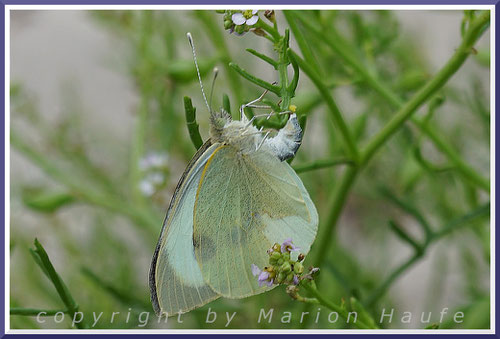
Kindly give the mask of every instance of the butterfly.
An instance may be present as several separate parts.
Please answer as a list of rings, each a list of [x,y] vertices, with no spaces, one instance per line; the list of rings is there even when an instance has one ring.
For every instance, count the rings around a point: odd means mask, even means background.
[[[301,180],[286,161],[295,155],[301,143],[302,131],[295,112],[282,112],[290,115],[287,124],[272,137],[253,126],[253,118],[249,120],[243,113],[243,108],[251,103],[240,107],[241,120],[233,120],[227,111],[213,112],[207,102],[210,113],[210,137],[197,151],[181,177],[171,200],[152,260],[149,277],[152,304],[156,314],[169,316],[190,311],[220,297],[235,299],[244,298],[270,290],[273,286],[259,286],[257,279],[252,275],[252,266],[265,267],[269,259],[267,250],[275,244],[291,238],[303,254],[307,254],[316,236],[318,223],[318,216],[315,206]],[[199,79],[201,83],[192,39],[189,35]]]

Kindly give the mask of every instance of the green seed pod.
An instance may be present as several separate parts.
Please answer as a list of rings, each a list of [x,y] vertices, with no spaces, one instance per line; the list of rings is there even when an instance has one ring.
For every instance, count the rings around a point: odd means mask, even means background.
[[[285,262],[281,265],[280,270],[283,272],[288,273],[292,271],[292,270],[291,266],[289,262]]]
[[[290,253],[288,252],[283,253],[282,255],[284,259],[284,260],[289,261],[290,259]]]
[[[297,274],[302,274],[304,270],[304,267],[302,263],[298,262],[294,264],[294,272]]]

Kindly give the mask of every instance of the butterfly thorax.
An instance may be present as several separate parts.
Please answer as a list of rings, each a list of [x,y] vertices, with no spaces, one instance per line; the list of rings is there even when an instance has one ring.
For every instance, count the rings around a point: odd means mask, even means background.
[[[247,154],[255,151],[262,138],[261,133],[252,125],[247,122],[236,120],[227,122],[218,135],[212,135],[213,140],[234,147],[240,153]]]

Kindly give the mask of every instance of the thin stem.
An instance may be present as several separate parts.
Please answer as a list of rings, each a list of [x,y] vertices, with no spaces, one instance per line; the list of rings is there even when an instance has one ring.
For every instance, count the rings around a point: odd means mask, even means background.
[[[296,15],[294,11],[285,10],[281,13],[283,13],[289,25],[295,39],[303,56],[305,61],[314,68],[314,70],[317,74],[320,73],[320,70],[317,63],[304,35],[302,33],[298,27],[296,22],[297,20]]]
[[[349,153],[354,161],[357,162],[359,156],[359,152],[352,135],[346,124],[341,112],[330,94],[330,90],[323,82],[319,76],[314,71],[308,63],[307,63],[294,52],[290,50],[290,53],[297,62],[300,68],[305,72],[315,85],[329,109],[335,125],[338,127],[343,138]]]
[[[416,252],[421,252],[422,250],[422,246],[411,236],[398,224],[394,221],[390,220],[389,223],[390,226],[393,231],[398,237],[412,246]]]
[[[263,88],[268,90],[273,93],[274,93],[279,96],[280,94],[280,87],[279,87],[254,76],[243,69],[236,64],[235,64],[231,62],[230,61],[229,66],[246,79]]]
[[[421,250],[414,253],[414,255],[400,265],[382,282],[380,286],[373,291],[371,295],[367,298],[366,303],[370,307],[385,294],[394,281],[398,279],[401,275],[422,258],[431,244],[445,236],[462,227],[474,225],[470,222],[482,216],[489,215],[490,208],[490,204],[487,203],[457,219],[450,222],[440,230],[432,233],[425,243]]]
[[[273,66],[273,68],[277,69],[278,64],[275,60],[270,57],[267,56],[252,49],[246,49],[248,52]]]
[[[486,11],[473,21],[464,37],[462,43],[453,56],[437,75],[413,97],[414,101],[410,100],[404,105],[403,101],[387,86],[383,83],[373,74],[368,69],[351,51],[350,47],[335,30],[330,27],[329,34],[322,34],[322,30],[309,20],[303,20],[299,15],[298,17],[306,28],[322,37],[329,47],[346,61],[368,84],[391,104],[401,109],[378,135],[368,144],[362,158],[363,162],[369,161],[375,151],[384,144],[386,139],[390,137],[424,102],[449,80],[452,75],[458,70],[471,52],[472,47],[489,23],[490,12]],[[456,169],[465,177],[482,189],[489,192],[489,181],[480,175],[466,164],[460,157],[438,134],[430,135],[429,131],[422,129],[424,125],[412,118],[414,123],[426,133],[440,150],[456,165]]]
[[[54,268],[45,250],[36,238],[35,239],[34,244],[36,249],[31,250],[32,254],[38,258],[37,262],[43,270],[46,275],[51,281],[55,288],[59,296],[63,302],[67,309],[67,311],[71,316],[72,319],[75,319],[75,315],[78,311],[79,307],[75,301],[66,285]],[[82,321],[75,324],[77,328],[87,328],[86,322]]]
[[[326,168],[335,166],[340,165],[352,165],[354,164],[352,160],[347,158],[339,158],[335,159],[327,159],[317,160],[313,162],[304,164],[301,164],[293,166],[294,169],[296,173],[301,173],[318,169]]]
[[[446,155],[449,160],[458,171],[464,178],[468,180],[475,185],[487,192],[491,191],[490,190],[490,183],[488,179],[482,176],[467,164],[453,148],[441,139],[437,131],[428,124],[422,122],[416,119],[413,119],[413,123],[414,123],[431,139],[438,149]]]
[[[319,247],[315,254],[314,260],[312,261],[316,267],[321,267],[321,265],[326,256],[327,249],[331,247],[332,238],[332,234],[336,226],[350,189],[354,182],[358,172],[358,168],[355,166],[349,166],[345,171],[342,176],[333,193],[331,200],[328,204],[329,208],[325,221],[320,228],[324,230],[322,234],[318,237],[319,243]]]
[[[338,313],[341,317],[348,321],[349,318],[349,311],[343,307],[336,304],[323,297],[323,295],[317,290],[316,286],[313,281],[301,284],[302,288],[303,287],[316,298],[319,303],[333,311]],[[370,329],[377,328],[366,324],[363,320],[358,319],[351,324],[360,329]]]
[[[361,163],[364,164],[368,162],[379,148],[399,129],[404,122],[410,118],[415,111],[443,86],[460,67],[471,53],[471,49],[481,34],[485,25],[488,24],[490,15],[489,11],[486,11],[474,22],[454,54],[444,66],[432,79],[407,102],[403,106],[394,116],[382,129],[382,130],[369,141],[362,153],[361,158]],[[487,189],[489,192],[489,184]]]

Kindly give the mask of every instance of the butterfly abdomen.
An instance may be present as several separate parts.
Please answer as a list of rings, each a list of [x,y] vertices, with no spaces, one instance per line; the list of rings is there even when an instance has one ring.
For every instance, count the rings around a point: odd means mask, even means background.
[[[264,146],[274,154],[281,161],[294,157],[299,148],[301,144],[303,134],[296,115],[292,113],[287,123],[283,128],[279,130],[276,136],[269,139],[265,141]]]

